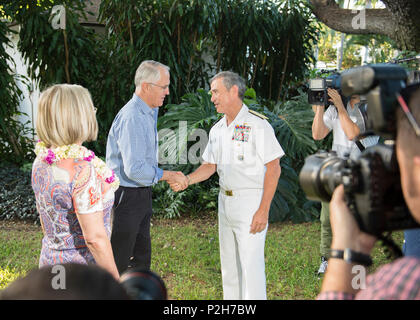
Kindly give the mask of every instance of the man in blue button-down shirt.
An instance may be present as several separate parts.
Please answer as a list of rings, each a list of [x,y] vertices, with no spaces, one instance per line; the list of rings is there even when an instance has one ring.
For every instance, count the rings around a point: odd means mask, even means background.
[[[115,118],[109,133],[107,142],[106,159],[107,165],[113,170],[120,180],[120,186],[115,195],[114,212],[111,240],[112,247],[116,264],[120,273],[124,272],[128,267],[138,267],[150,269],[151,255],[150,220],[152,213],[152,186],[161,180],[169,182],[178,181],[182,184],[188,184],[185,177],[181,172],[165,171],[158,167],[158,143],[157,126],[158,108],[163,104],[165,97],[169,94],[170,76],[168,67],[158,62],[148,60],[141,63],[136,72],[135,79],[136,90],[132,98],[119,112]]]

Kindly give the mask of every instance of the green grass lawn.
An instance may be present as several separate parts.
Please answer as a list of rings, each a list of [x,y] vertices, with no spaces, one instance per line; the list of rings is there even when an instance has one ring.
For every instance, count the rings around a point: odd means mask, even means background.
[[[222,290],[220,268],[217,220],[215,216],[211,217],[204,219],[191,219],[183,218],[176,220],[153,219],[151,228],[152,240],[152,270],[159,274],[166,283],[170,299],[192,300],[197,299],[223,299]],[[320,237],[320,222],[298,224],[284,223],[274,223],[269,226],[266,243],[266,261],[267,291],[268,299],[314,299],[320,290],[321,282],[315,275],[320,263],[319,249]],[[30,269],[37,268],[42,235],[40,227],[20,222],[0,221],[0,289],[4,288],[15,279],[26,274]],[[373,253],[374,264],[372,270],[389,261],[385,256],[382,248],[378,244]],[[402,243],[403,233],[398,231],[394,236],[398,244]]]

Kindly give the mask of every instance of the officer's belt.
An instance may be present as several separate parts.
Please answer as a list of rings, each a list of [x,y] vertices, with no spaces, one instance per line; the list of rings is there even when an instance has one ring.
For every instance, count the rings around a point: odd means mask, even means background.
[[[240,194],[258,191],[262,191],[263,189],[256,188],[248,189],[229,190],[228,190],[220,188],[220,192],[224,195],[229,196],[240,195]]]

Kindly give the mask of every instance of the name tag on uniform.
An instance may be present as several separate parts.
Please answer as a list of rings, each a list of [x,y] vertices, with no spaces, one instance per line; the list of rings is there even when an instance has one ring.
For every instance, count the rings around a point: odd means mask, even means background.
[[[234,133],[232,139],[233,140],[237,141],[248,142],[250,133],[251,127],[245,124],[241,125],[236,125],[234,129]]]

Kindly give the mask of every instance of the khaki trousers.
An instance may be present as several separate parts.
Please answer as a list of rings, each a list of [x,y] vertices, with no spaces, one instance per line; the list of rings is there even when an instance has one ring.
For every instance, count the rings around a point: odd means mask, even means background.
[[[329,257],[329,251],[331,246],[332,238],[332,232],[330,222],[330,216],[329,203],[327,202],[322,202],[321,213],[320,212],[321,231],[320,252],[321,256],[324,256],[327,260]]]

